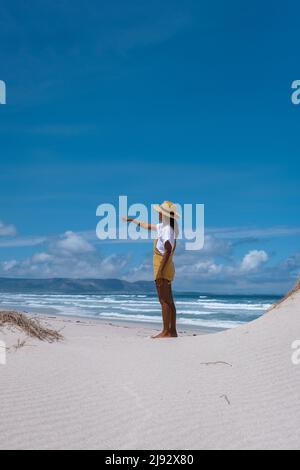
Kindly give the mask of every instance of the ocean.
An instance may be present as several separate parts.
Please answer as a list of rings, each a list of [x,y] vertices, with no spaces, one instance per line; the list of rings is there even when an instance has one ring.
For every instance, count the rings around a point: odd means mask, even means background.
[[[161,311],[159,302],[154,294],[138,295],[140,294],[78,295],[19,293],[0,293],[0,309],[13,309],[35,313],[82,317],[107,320],[156,324],[161,323]],[[205,295],[194,293],[177,293],[175,297],[178,326],[187,327],[216,329],[216,330],[233,328],[259,318],[279,298],[274,296],[251,296]]]

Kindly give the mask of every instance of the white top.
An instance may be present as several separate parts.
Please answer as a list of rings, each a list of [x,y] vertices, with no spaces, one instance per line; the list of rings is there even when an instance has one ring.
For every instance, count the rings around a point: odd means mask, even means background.
[[[158,225],[157,223],[157,242],[156,247],[161,254],[165,254],[166,250],[165,249],[165,244],[168,240],[171,244],[173,248],[174,247],[175,237],[173,228],[169,225],[164,225],[163,223],[159,223]]]

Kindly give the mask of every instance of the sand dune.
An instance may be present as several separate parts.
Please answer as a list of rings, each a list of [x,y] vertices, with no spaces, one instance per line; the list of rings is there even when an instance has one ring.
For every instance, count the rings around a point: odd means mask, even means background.
[[[300,449],[300,366],[293,365],[291,344],[300,338],[300,292],[298,291],[259,320],[236,329],[212,335],[182,337],[157,341],[149,339],[150,330],[140,327],[118,327],[90,321],[78,323],[74,320],[58,319],[48,320],[54,328],[64,327],[65,342],[57,344],[42,343],[29,339],[21,349],[11,349],[7,356],[7,366],[0,365],[1,406],[0,411],[0,449],[227,449]],[[21,335],[5,331],[0,337],[11,347]]]

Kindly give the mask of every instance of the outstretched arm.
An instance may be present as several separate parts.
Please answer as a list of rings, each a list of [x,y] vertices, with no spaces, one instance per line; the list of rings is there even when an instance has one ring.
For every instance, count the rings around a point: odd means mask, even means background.
[[[147,223],[147,222],[140,221],[137,219],[127,217],[123,217],[123,220],[126,222],[132,222],[141,227],[145,229],[150,231],[151,230],[157,230],[157,229],[156,225]]]

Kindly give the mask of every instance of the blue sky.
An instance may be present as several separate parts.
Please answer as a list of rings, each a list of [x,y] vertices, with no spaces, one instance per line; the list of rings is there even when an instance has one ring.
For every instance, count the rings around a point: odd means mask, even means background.
[[[182,203],[205,203],[206,243],[203,252],[189,253],[178,247],[176,288],[218,292],[283,292],[293,284],[300,271],[299,224],[299,142],[300,108],[291,103],[291,83],[300,78],[299,55],[299,2],[293,1],[269,5],[256,1],[249,3],[217,1],[212,4],[195,1],[63,1],[4,1],[0,5],[0,79],[7,83],[7,105],[0,107],[0,276],[43,277],[55,276],[88,277],[120,277],[131,280],[151,278],[151,243],[100,243],[95,236],[97,206],[104,202],[116,203],[120,194],[128,195],[129,203],[141,202],[148,205],[167,199]]]

